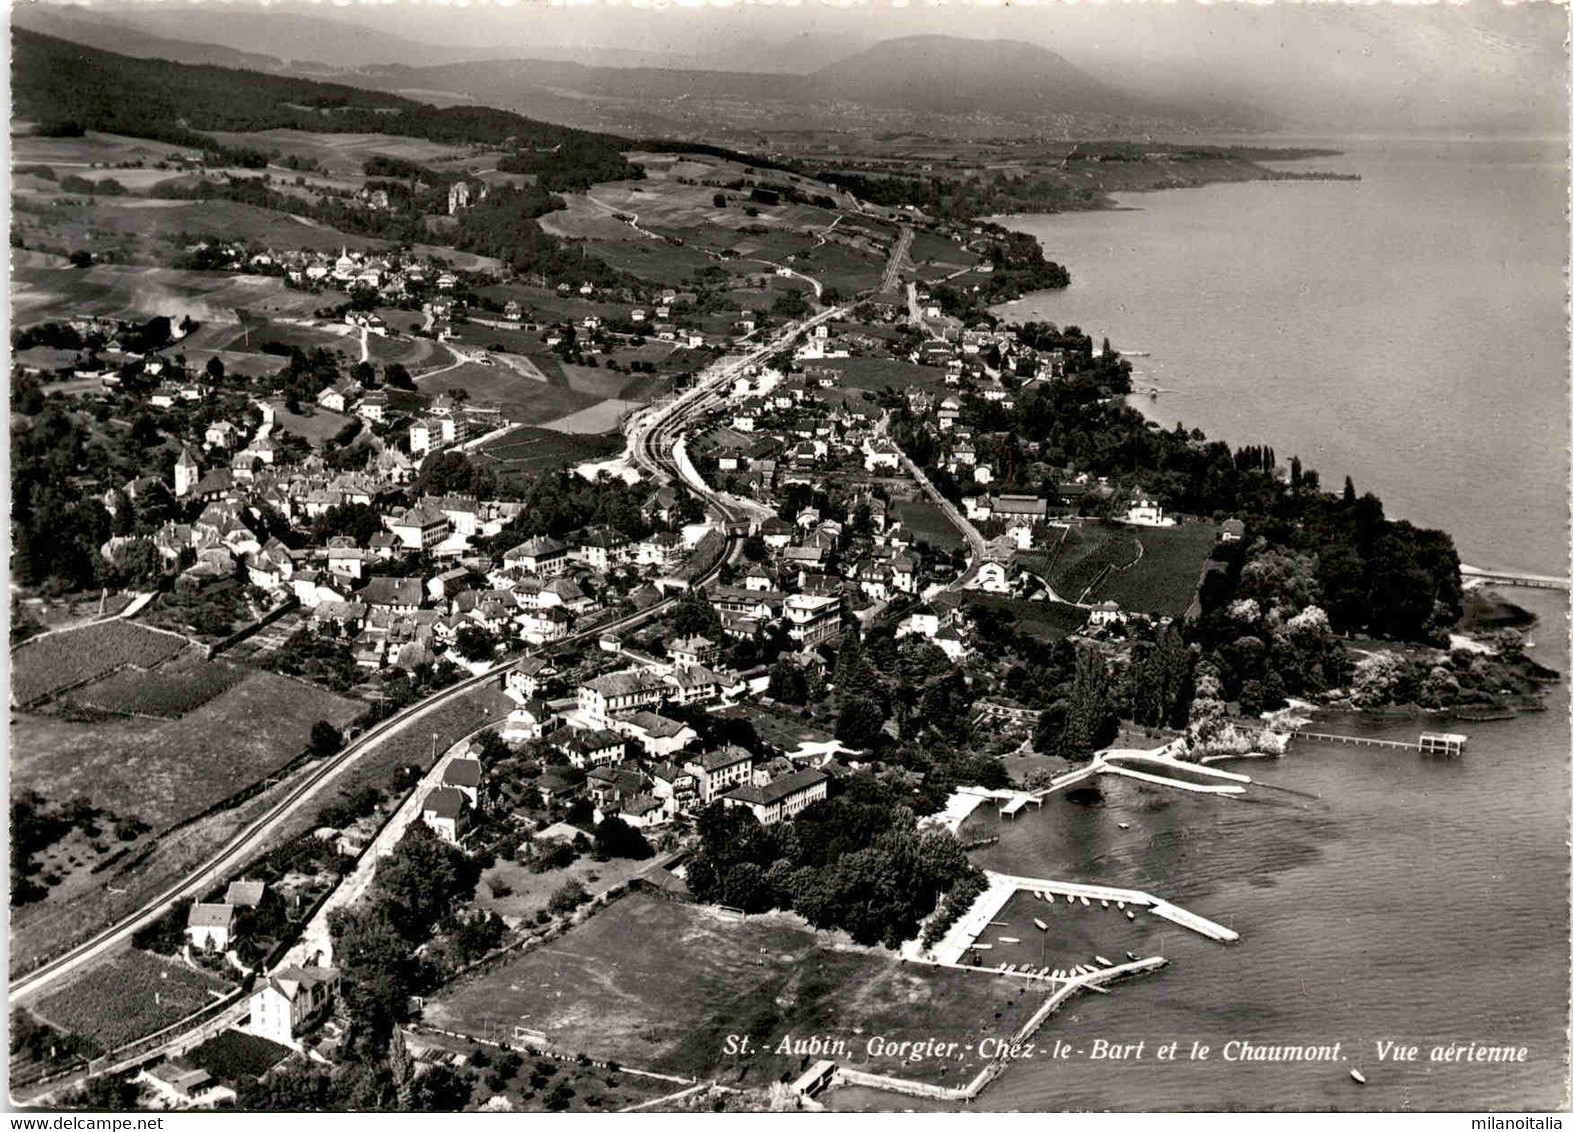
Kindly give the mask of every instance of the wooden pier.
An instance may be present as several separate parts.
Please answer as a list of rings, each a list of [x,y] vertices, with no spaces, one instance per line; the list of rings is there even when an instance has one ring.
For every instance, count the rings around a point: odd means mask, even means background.
[[[1545,589],[1556,589],[1566,591],[1573,589],[1573,581],[1565,577],[1501,571],[1492,571],[1467,565],[1460,565],[1460,574],[1465,582],[1475,581],[1483,584]]]
[[[1417,743],[1355,735],[1301,731],[1292,732],[1292,738],[1313,740],[1371,747],[1408,750],[1433,754],[1462,755],[1468,736],[1456,733],[1422,732]]]

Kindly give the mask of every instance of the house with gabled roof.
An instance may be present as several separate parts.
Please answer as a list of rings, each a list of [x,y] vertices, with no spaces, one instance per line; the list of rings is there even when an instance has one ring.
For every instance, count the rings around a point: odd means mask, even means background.
[[[227,950],[231,944],[235,928],[236,907],[226,903],[194,903],[188,910],[185,936],[193,947],[221,952]]]
[[[256,989],[250,998],[251,1034],[294,1047],[302,1034],[328,1014],[340,974],[334,968],[286,966],[278,970]]]

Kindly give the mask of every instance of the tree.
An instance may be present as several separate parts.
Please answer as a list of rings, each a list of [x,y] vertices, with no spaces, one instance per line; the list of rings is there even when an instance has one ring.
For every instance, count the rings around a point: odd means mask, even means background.
[[[209,379],[216,385],[222,384],[225,377],[225,367],[222,359],[215,355],[206,363],[205,371]]]
[[[727,201],[726,195],[722,192],[716,192],[713,196],[712,200],[714,208],[725,208]]]
[[[339,730],[326,720],[318,720],[312,727],[310,734],[310,748],[313,754],[319,757],[326,757],[336,753],[343,748],[343,737]]]
[[[384,367],[384,379],[387,386],[394,389],[405,390],[415,390],[414,382],[405,366],[398,363],[390,363]]]
[[[552,893],[548,903],[548,910],[556,915],[567,915],[589,898],[582,883],[576,880],[569,880]]]
[[[869,747],[880,733],[884,722],[884,715],[876,702],[864,695],[845,700],[838,716],[835,732],[837,739],[851,747],[861,749]]]
[[[770,668],[767,695],[784,703],[795,705],[805,704],[808,699],[808,682],[802,667],[787,658],[781,658]]]
[[[68,258],[72,267],[79,269],[91,268],[93,262],[93,258],[91,252],[80,249],[72,252]]]
[[[469,624],[460,627],[455,637],[455,648],[464,659],[474,662],[478,662],[491,659],[496,655],[496,644],[491,634],[479,625]]]
[[[613,815],[604,819],[595,829],[595,843],[597,851],[603,856],[641,860],[646,859],[653,855],[653,851],[642,833],[630,826],[619,816]]]
[[[396,1022],[405,1015],[408,997],[416,985],[417,967],[408,939],[392,921],[386,901],[333,910],[329,917],[335,965],[341,970],[340,996],[346,1015],[356,1031],[356,1040],[366,1048],[384,1050]]]
[[[700,590],[690,588],[676,605],[673,615],[673,632],[678,638],[697,635],[719,640],[722,633],[719,615]]]

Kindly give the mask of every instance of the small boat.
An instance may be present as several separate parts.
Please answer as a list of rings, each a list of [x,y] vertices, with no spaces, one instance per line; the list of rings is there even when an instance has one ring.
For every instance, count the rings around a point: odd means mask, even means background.
[[[1130,829],[1129,823],[1123,822],[1118,823],[1118,828],[1125,830]]]
[[[1359,1069],[1350,1069],[1350,1076],[1358,1083],[1364,1085],[1366,1082],[1366,1078]]]
[[[1080,901],[1083,907],[1090,907],[1090,902],[1086,896],[1083,895],[1080,897]]]
[[[1128,960],[1132,961],[1136,961],[1137,957],[1133,951],[1127,950],[1125,954],[1126,954]]]
[[[973,943],[970,947],[974,950],[992,950],[992,945],[985,943]]]
[[[1108,959],[1100,955],[1095,955],[1094,959],[1105,968],[1113,967],[1115,964]]]
[[[1101,900],[1101,907],[1104,909],[1108,909],[1110,903],[1106,900]]]
[[[1047,930],[1047,925],[1042,920],[1034,918],[1033,923],[1038,930],[1046,932]]]
[[[990,921],[990,926],[1010,926],[1008,922],[1002,921]]]
[[[1118,909],[1125,910],[1125,902],[1121,901],[1118,901],[1117,904]]]
[[[1015,944],[1020,942],[1020,939],[1016,937],[999,936],[998,938],[998,942],[1006,944]]]
[[[1127,909],[1126,914],[1128,920],[1132,921],[1136,920],[1133,912]]]
[[[1048,893],[1045,897],[1047,903],[1051,904],[1054,902],[1052,893]]]

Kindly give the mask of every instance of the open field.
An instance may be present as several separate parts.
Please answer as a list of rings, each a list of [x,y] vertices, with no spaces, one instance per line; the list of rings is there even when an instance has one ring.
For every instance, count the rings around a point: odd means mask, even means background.
[[[618,429],[622,420],[630,413],[642,406],[644,402],[609,399],[554,420],[542,422],[541,427],[567,433],[597,435],[612,432]]]
[[[337,413],[320,406],[310,406],[310,415],[288,413],[283,398],[268,402],[275,409],[275,427],[280,431],[299,436],[316,448],[320,447],[339,432],[345,425],[356,418],[350,415]],[[303,403],[302,409],[309,408]]]
[[[650,866],[652,860],[613,859],[599,863],[587,854],[564,868],[536,874],[526,865],[502,859],[484,873],[475,890],[476,906],[501,915],[511,926],[534,921],[536,913],[547,906],[553,892],[570,880],[578,880],[592,896],[621,883]],[[492,893],[491,886],[494,882],[506,885],[510,892],[501,898]]]
[[[61,1029],[94,1039],[107,1051],[174,1022],[214,1000],[215,995],[208,993],[229,991],[230,985],[207,972],[197,971],[180,961],[127,948],[108,962],[92,965],[81,976],[37,1003],[33,1010],[41,1019]]]
[[[259,1077],[292,1053],[290,1048],[255,1035],[230,1029],[190,1050],[185,1056],[191,1063],[205,1069],[218,1080],[234,1086],[244,1079]]]
[[[200,158],[200,153],[189,148],[150,140],[89,130],[80,138],[45,138],[21,131],[10,135],[10,158],[13,164],[48,164],[64,168],[68,167],[141,161],[155,162],[173,156],[183,156],[193,159]]]
[[[1142,556],[1143,550],[1134,528],[1110,524],[1088,523],[1079,527],[1050,528],[1042,550],[1023,561],[1027,568],[1043,573],[1057,594],[1069,603],[1092,599],[1090,594],[1083,598],[1089,586],[1111,568],[1132,566]]]
[[[623,450],[622,438],[603,435],[578,435],[532,427],[521,427],[484,445],[472,455],[482,455],[493,460],[498,475],[521,474],[536,474],[579,462],[606,459]]]
[[[415,138],[381,134],[321,133],[288,129],[274,129],[245,133],[216,131],[211,135],[225,145],[258,147],[270,151],[277,149],[283,157],[314,157],[329,174],[361,178],[364,161],[374,155],[392,156],[422,163],[437,162],[463,157],[471,152],[471,147],[442,144]]]
[[[941,550],[959,549],[965,547],[965,539],[937,506],[926,499],[897,500],[891,505],[904,526],[916,539],[927,542],[931,547]]]
[[[19,324],[72,315],[95,315],[143,320],[160,314],[178,319],[188,315],[198,321],[236,323],[235,307],[270,315],[306,315],[321,305],[321,297],[286,289],[278,278],[160,268],[97,266],[89,269],[18,267],[12,273],[13,320]]]
[[[11,764],[12,786],[33,788],[52,800],[83,794],[97,805],[123,815],[136,815],[158,831],[192,816],[280,768],[305,750],[312,724],[324,718],[341,729],[362,714],[363,705],[282,676],[258,672],[176,720],[114,719],[85,723],[29,713],[13,716]]]
[[[1217,539],[1218,528],[1213,524],[1197,523],[1168,528],[1135,528],[1145,552],[1140,562],[1128,572],[1111,571],[1093,592],[1096,599],[1117,601],[1124,609],[1174,617],[1183,616],[1197,590],[1201,569]]]
[[[905,389],[910,387],[929,388],[937,392],[943,389],[943,370],[896,359],[865,357],[854,357],[842,359],[828,359],[806,363],[835,370],[841,374],[841,384],[848,389],[878,390],[890,387]]]
[[[425,1018],[434,1025],[475,1034],[521,1025],[543,1031],[562,1046],[635,1066],[701,1076],[725,1072],[725,1080],[761,1084],[805,1067],[811,1058],[772,1052],[781,1039],[833,1032],[853,1042],[846,1060],[861,1067],[953,1084],[976,1073],[981,1064],[970,1059],[905,1063],[888,1058],[867,1060],[855,1032],[901,1040],[928,1038],[973,1042],[987,1034],[1008,1035],[1044,997],[1015,982],[962,971],[904,965],[888,952],[836,948],[829,937],[801,927],[795,918],[775,914],[739,919],[735,914],[636,895],[625,898],[550,945],[426,1002]],[[727,1034],[750,1035],[756,1055],[742,1059],[722,1052]]]
[[[1066,604],[1046,601],[1034,602],[974,591],[968,591],[964,602],[969,606],[990,607],[1006,613],[1016,631],[1051,645],[1064,639],[1084,626],[1087,618],[1087,610]]]
[[[420,377],[419,390],[429,395],[460,390],[468,391],[471,405],[497,405],[507,419],[523,424],[541,424],[593,406],[603,398],[589,393],[581,393],[565,386],[543,383],[524,376],[505,364],[483,365],[468,363],[447,371]]]
[[[109,621],[47,636],[27,643],[12,654],[12,700],[22,706],[44,699],[71,685],[131,664],[146,670],[176,655],[190,643],[179,635],[154,631],[122,621]]]
[[[119,715],[178,718],[235,686],[248,676],[247,669],[222,661],[205,660],[203,648],[192,646],[181,655],[150,671],[133,668],[125,668],[67,694],[67,699],[78,707]]]
[[[8,968],[13,977],[89,938],[96,931],[139,908],[178,879],[190,875],[233,835],[272,806],[313,768],[308,764],[289,777],[236,807],[206,816],[154,839],[151,833],[129,845],[130,856],[96,875],[90,871],[91,860],[71,872],[62,872],[59,861],[45,864],[63,877],[44,901],[11,909]]]

